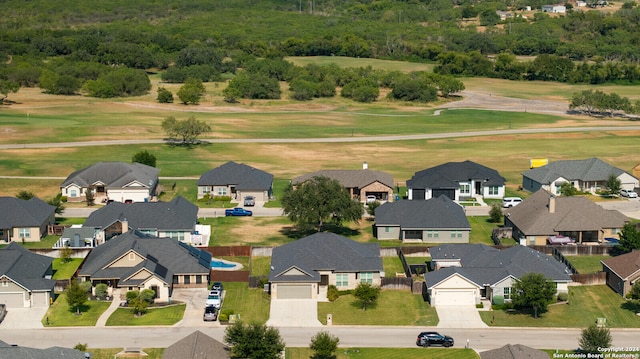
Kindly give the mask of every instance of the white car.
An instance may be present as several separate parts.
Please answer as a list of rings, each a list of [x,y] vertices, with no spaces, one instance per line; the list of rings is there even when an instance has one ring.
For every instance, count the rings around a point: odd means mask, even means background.
[[[221,306],[222,300],[222,296],[221,292],[217,291],[210,291],[208,295],[207,299],[205,303],[205,307],[207,307],[212,306],[216,308],[220,308]]]
[[[508,208],[513,207],[517,205],[522,202],[522,199],[519,197],[506,197],[504,198],[503,199],[503,208]]]
[[[622,197],[633,198],[637,198],[638,196],[638,194],[633,190],[620,189],[620,194]]]
[[[368,203],[372,203],[377,201],[377,197],[374,195],[367,195],[366,197],[366,201],[367,205]]]

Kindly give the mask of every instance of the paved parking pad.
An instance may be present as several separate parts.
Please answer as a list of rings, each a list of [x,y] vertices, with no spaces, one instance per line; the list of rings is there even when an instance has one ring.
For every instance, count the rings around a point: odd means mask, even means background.
[[[202,326],[204,322],[203,317],[206,299],[209,291],[205,288],[174,288],[172,295],[172,300],[186,303],[186,308],[184,314],[183,319],[176,324],[176,326],[193,327]],[[203,325],[209,325],[209,326],[218,324],[218,322],[207,322]]]
[[[6,316],[0,325],[0,329],[29,329],[44,328],[41,321],[49,308],[7,308]]]
[[[485,328],[489,327],[481,320],[478,310],[475,306],[438,306],[436,308],[439,319],[438,328]]]
[[[278,299],[274,300],[271,300],[270,309],[270,317],[266,324],[270,326],[287,327],[320,327],[322,326],[317,317],[317,301],[308,299]]]

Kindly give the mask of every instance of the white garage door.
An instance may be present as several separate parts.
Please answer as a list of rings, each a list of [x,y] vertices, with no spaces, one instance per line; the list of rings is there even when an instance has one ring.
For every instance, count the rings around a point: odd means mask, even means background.
[[[49,302],[47,292],[34,292],[32,295],[32,302],[33,300],[32,306],[35,307],[48,307],[50,303]]]
[[[475,305],[475,296],[473,290],[438,290],[436,296],[436,305],[454,306],[459,305]]]
[[[311,284],[301,284],[299,285],[278,285],[277,290],[278,290],[277,295],[278,299],[311,299],[312,297]]]
[[[4,293],[0,294],[0,303],[6,305],[6,307],[11,308],[23,308],[24,306],[24,295],[21,293]]]

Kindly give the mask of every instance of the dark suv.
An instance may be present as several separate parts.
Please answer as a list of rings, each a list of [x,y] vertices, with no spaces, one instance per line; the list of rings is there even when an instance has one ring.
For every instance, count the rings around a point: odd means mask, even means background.
[[[435,345],[439,345],[445,347],[452,347],[454,344],[454,339],[448,336],[439,334],[438,332],[421,332],[417,338],[416,345],[424,347]]]

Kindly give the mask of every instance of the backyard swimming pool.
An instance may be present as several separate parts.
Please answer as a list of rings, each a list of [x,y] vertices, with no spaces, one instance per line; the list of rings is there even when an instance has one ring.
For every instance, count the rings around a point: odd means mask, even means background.
[[[215,258],[213,258],[210,263],[210,267],[214,270],[238,270],[244,267],[243,266],[243,265],[239,263],[224,260]]]

